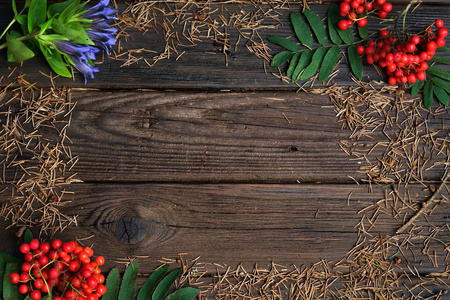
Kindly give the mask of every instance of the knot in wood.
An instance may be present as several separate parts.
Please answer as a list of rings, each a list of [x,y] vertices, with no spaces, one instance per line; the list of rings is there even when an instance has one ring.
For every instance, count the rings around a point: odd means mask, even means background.
[[[116,231],[116,235],[119,241],[124,244],[130,245],[137,244],[143,237],[145,233],[146,229],[143,220],[139,218],[134,217],[130,217],[126,216],[128,217],[124,217],[117,222]]]

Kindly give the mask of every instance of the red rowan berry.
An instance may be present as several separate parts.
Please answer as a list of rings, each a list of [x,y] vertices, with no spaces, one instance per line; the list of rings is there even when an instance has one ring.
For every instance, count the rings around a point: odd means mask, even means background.
[[[415,74],[413,73],[412,73],[408,75],[407,78],[408,82],[412,84],[414,84],[415,83],[417,79]]]
[[[412,43],[416,45],[420,43],[420,39],[421,40],[419,36],[415,35],[413,36],[412,36],[410,40],[411,40]]]
[[[381,37],[385,37],[389,35],[389,32],[386,30],[381,30],[379,34]]]
[[[442,28],[444,25],[444,23],[442,19],[437,19],[435,22],[435,26],[438,28]]]
[[[30,241],[29,245],[31,249],[31,250],[35,250],[39,248],[40,242],[39,244],[39,240],[35,239],[34,239]]]
[[[422,71],[419,71],[416,76],[416,78],[420,81],[421,81],[425,80],[426,76],[426,73]]]
[[[386,3],[386,0],[376,0],[376,4],[378,5],[382,5]]]
[[[374,63],[374,60],[372,55],[371,54],[367,54],[366,57],[366,59],[367,63],[372,64]]]
[[[11,282],[16,284],[17,283],[18,283],[20,279],[20,275],[17,273],[13,273],[9,274],[9,277],[8,277]]]
[[[373,4],[370,2],[366,2],[366,7],[367,11],[371,11],[373,8]]]
[[[19,248],[19,251],[24,254],[28,252],[30,252],[31,249],[29,245],[25,243],[23,244],[21,244]]]
[[[44,281],[42,279],[38,279],[33,282],[33,286],[37,289],[41,289],[44,285]]]
[[[394,77],[389,77],[388,79],[388,83],[391,85],[395,85],[397,83],[397,79]]]
[[[45,242],[41,244],[39,248],[43,253],[48,253],[51,249],[51,245],[47,242]]]
[[[444,47],[446,44],[446,42],[444,38],[438,37],[440,38],[435,39],[437,40],[435,41],[437,46],[440,47]]]
[[[98,294],[103,295],[107,292],[107,290],[105,286],[101,284],[99,285],[98,285],[96,290]]]
[[[360,6],[356,9],[358,14],[360,14],[364,13],[365,9],[364,6]]]
[[[420,68],[423,72],[424,71],[428,69],[428,64],[425,62],[421,62],[420,64]]]
[[[19,293],[23,294],[27,294],[28,292],[28,286],[25,284],[21,284],[19,287]]]
[[[366,26],[368,22],[366,18],[362,19],[361,19],[357,21],[357,23],[358,27],[362,27]]]
[[[51,268],[49,272],[49,278],[54,279],[56,279],[59,275],[60,274],[59,270],[55,268]]]
[[[392,9],[392,4],[390,3],[385,3],[384,5],[383,3],[382,10],[385,11],[387,13],[391,11]]]
[[[20,281],[24,283],[30,282],[29,281],[31,278],[29,274],[27,273],[29,272],[23,272],[20,276]]]
[[[41,292],[38,290],[34,290],[30,293],[30,297],[34,300],[40,300],[41,298]]]
[[[87,300],[97,300],[100,298],[95,294],[90,294],[87,296]]]
[[[444,27],[440,28],[437,31],[437,37],[440,38],[445,38],[448,34],[448,30]]]
[[[344,30],[346,30],[348,27],[349,26],[347,21],[345,20],[340,20],[338,23],[338,25],[339,29]]]
[[[52,248],[55,250],[60,249],[62,246],[62,241],[58,239],[56,239],[52,241],[51,244]]]
[[[99,266],[102,266],[105,262],[105,260],[103,256],[98,256],[95,261]],[[364,51],[364,48],[361,46],[360,46],[357,48],[362,47]],[[358,51],[359,52],[360,52],[359,48]]]
[[[381,10],[378,12],[378,16],[381,18],[386,18],[386,17],[388,13],[386,12],[387,11]]]

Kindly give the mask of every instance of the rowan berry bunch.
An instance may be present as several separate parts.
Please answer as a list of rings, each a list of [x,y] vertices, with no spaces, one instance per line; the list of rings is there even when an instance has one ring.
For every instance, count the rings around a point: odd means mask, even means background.
[[[429,68],[427,61],[431,60],[435,54],[438,47],[444,47],[446,43],[445,38],[448,34],[448,30],[444,26],[444,22],[440,19],[435,21],[436,30],[434,32],[432,26],[427,27],[425,30],[417,35],[413,35],[403,42],[397,43],[397,39],[390,32],[381,29],[378,40],[369,40],[365,46],[360,46],[357,48],[359,55],[365,55],[368,63],[371,64],[378,63],[387,72],[389,84],[394,85],[398,83],[409,83],[414,84],[417,80],[422,81],[426,79],[426,75],[425,71]]]
[[[383,0],[345,0],[340,3],[340,15],[348,19],[338,21],[338,26],[341,30],[345,30],[350,27],[356,22],[358,27],[362,27],[366,26],[368,22],[367,19],[370,15],[377,16],[382,19],[386,18],[388,14],[392,9],[392,4]]]
[[[25,243],[20,246],[20,252],[24,254],[24,262],[21,268],[23,273],[10,273],[9,280],[14,283],[19,285],[19,292],[22,294],[29,294],[30,298],[34,300],[38,300],[48,294],[50,299],[57,300],[98,300],[102,295],[106,293],[106,288],[103,284],[105,279],[101,272],[100,266],[104,264],[104,258],[100,256],[93,260],[93,250],[89,247],[82,247],[75,241],[63,242],[57,238],[50,243],[46,242],[41,243],[36,239],[32,239],[29,244]]]

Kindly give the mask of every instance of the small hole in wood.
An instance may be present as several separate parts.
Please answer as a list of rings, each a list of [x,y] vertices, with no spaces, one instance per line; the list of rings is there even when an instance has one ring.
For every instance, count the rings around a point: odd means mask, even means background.
[[[293,152],[298,151],[298,148],[295,146],[290,146],[289,149],[290,152]]]
[[[137,244],[143,237],[146,229],[142,219],[133,217],[125,217],[118,221],[116,229],[116,235],[119,241],[124,244],[130,245]]]

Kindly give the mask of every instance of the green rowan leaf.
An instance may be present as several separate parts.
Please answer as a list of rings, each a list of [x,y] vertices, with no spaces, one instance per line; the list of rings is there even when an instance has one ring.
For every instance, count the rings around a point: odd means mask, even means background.
[[[358,31],[359,35],[362,39],[366,39],[368,36],[368,25],[362,27],[356,26],[358,27]]]
[[[344,17],[340,16],[339,12],[339,8],[337,4],[333,3],[332,5],[331,3],[329,10],[331,10],[330,16],[331,16],[333,24],[335,24],[335,27],[338,33],[341,38],[346,44],[350,44],[354,42],[354,36],[352,31],[351,28],[345,29],[347,30],[342,30],[337,27],[338,22],[341,20],[345,19]]]
[[[340,50],[338,46],[334,46],[329,49],[324,58],[320,68],[318,80],[322,82],[326,80],[331,74],[334,68],[339,60],[340,52]]]
[[[102,300],[117,300],[119,291],[120,281],[120,276],[119,272],[117,268],[113,268],[109,273],[106,279],[106,283],[105,285],[107,289],[107,292],[102,296]]]
[[[300,74],[305,68],[307,66],[311,63],[311,60],[314,53],[315,52],[311,50],[307,50],[303,52],[302,52],[301,56],[294,71],[292,75],[292,81],[293,83],[297,82],[300,78]]]
[[[410,92],[412,97],[415,96],[422,87],[424,83],[424,81],[415,80],[417,81],[411,86],[411,90]]]
[[[182,270],[180,269],[176,269],[168,274],[167,276],[162,279],[155,289],[154,293],[152,295],[152,300],[163,300],[165,297],[170,288],[177,278],[182,274]]]
[[[333,22],[334,15],[339,12],[335,11],[336,6],[330,5],[328,11],[328,15],[327,22],[328,26],[329,34],[331,41],[335,44],[342,44],[343,42],[337,30],[338,29],[337,24],[338,23]]]
[[[28,32],[32,33],[36,27],[42,24],[46,21],[47,11],[47,0],[32,0],[30,4],[29,11],[28,10],[27,20]]]
[[[435,50],[438,51],[443,52],[450,51],[450,48],[446,46],[442,47],[439,47]]]
[[[423,101],[425,108],[430,109],[432,104],[433,96],[433,84],[431,81],[427,81],[425,84],[423,94]]]
[[[2,259],[4,258],[0,257],[0,295],[3,295],[3,280],[5,272],[6,262]]]
[[[321,20],[315,12],[309,9],[305,9],[303,13],[304,13],[319,43],[320,44],[324,46],[327,45],[328,41],[326,31]]]
[[[274,56],[272,59],[271,66],[276,67],[281,66],[287,62],[294,54],[293,52],[289,51],[282,51]]]
[[[297,14],[291,11],[290,15],[290,19],[297,37],[300,42],[305,45],[311,48],[313,46],[313,42],[311,33],[309,28],[300,15]]]
[[[440,87],[444,89],[447,93],[450,93],[450,84],[446,81],[438,77],[432,76],[430,79],[435,85]]]
[[[431,60],[432,61],[444,64],[450,65],[450,59],[444,57],[438,56],[437,57],[436,55],[432,57]]]
[[[24,243],[29,244],[32,239],[33,241],[33,235],[30,229],[28,228],[27,228],[24,233]]]
[[[120,286],[119,297],[118,295],[118,300],[133,300],[136,289],[136,279],[138,271],[138,264],[136,260],[133,260],[128,266],[125,271],[122,282]]]
[[[170,265],[165,265],[160,268],[154,271],[147,279],[141,288],[137,296],[137,300],[146,300],[151,299],[151,297],[156,287],[159,283],[164,277],[167,273],[169,269]]]
[[[291,59],[288,69],[286,73],[286,76],[291,77],[297,65],[300,58],[301,54],[300,52],[296,53],[294,55]]]
[[[166,297],[166,300],[191,300],[195,298],[199,294],[200,290],[196,288],[188,287],[183,287],[185,288],[181,288]]]
[[[326,49],[325,47],[321,47],[316,49],[312,57],[311,62],[305,69],[301,75],[300,76],[300,80],[304,80],[308,79],[314,75],[318,70],[318,69],[321,64],[326,53]]]
[[[446,80],[450,80],[450,73],[438,67],[434,66],[430,66],[427,70],[427,73],[429,73],[437,76]]]
[[[348,58],[351,69],[353,73],[357,79],[361,80],[363,75],[363,68],[361,58],[358,53],[357,48],[355,45],[350,45],[347,50]]]
[[[436,97],[439,101],[441,103],[446,106],[450,105],[449,104],[449,96],[445,90],[440,87],[436,85],[433,88],[433,92]]]
[[[9,62],[10,61],[21,62],[31,58],[35,56],[35,53],[30,49],[29,49],[27,45],[21,41],[17,40],[16,38],[12,37],[10,33],[9,32],[6,36],[6,43],[8,50],[8,54],[7,54]]]
[[[20,300],[24,298],[22,294],[19,293],[18,286],[10,281],[8,277],[9,274],[14,273],[19,273],[21,272],[20,267],[18,263],[7,263],[5,269],[4,275],[2,279],[3,279],[3,300]]]
[[[268,36],[267,39],[271,42],[279,45],[290,51],[295,51],[299,50],[299,49],[298,45],[294,42],[283,37],[279,36]]]

